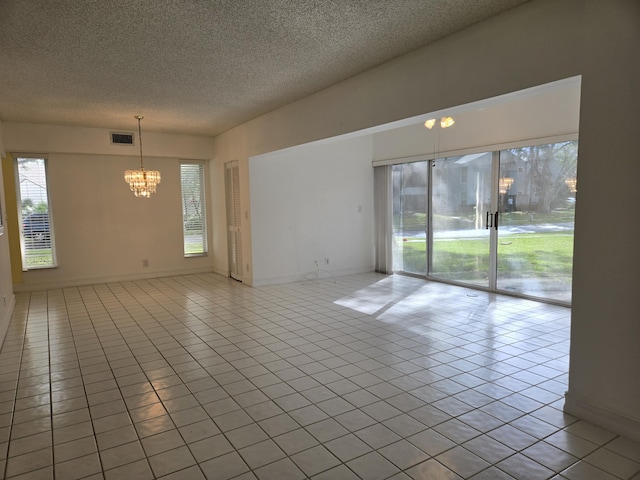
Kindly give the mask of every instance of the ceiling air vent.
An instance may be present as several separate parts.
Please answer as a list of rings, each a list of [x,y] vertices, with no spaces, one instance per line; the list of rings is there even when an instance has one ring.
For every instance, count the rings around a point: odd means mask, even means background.
[[[110,132],[111,140],[111,144],[122,145],[134,145],[134,134],[129,132]]]

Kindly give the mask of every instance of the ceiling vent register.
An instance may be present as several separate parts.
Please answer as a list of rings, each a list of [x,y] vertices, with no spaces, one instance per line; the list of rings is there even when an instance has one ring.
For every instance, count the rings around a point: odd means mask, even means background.
[[[124,145],[130,145],[130,146],[134,145],[134,134],[126,132],[111,132],[110,134],[111,140],[111,144]]]

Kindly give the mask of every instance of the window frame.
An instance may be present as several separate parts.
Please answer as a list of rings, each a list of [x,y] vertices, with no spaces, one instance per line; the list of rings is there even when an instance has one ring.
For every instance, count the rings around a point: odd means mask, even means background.
[[[208,235],[207,212],[206,164],[204,161],[194,160],[180,160],[179,166],[180,174],[180,187],[182,223],[183,249],[183,254],[185,258],[208,256]],[[189,206],[185,204],[185,191],[183,167],[198,167],[198,173],[199,205],[195,208],[200,210],[199,216],[201,217],[201,231],[200,238],[202,247],[200,251],[190,251],[189,247],[190,243],[187,240],[187,222],[192,221],[187,212]]]
[[[22,153],[17,153],[13,155],[14,159],[16,199],[17,205],[16,212],[18,220],[18,226],[20,242],[20,249],[22,264],[22,271],[29,271],[56,268],[58,267],[53,218],[48,164],[49,162],[47,155],[42,154]],[[33,250],[27,248],[27,242],[24,230],[24,222],[26,218],[23,214],[23,188],[21,188],[21,175],[19,166],[20,160],[41,160],[43,163],[46,205],[47,207],[48,237],[47,241],[51,250],[51,262],[44,264],[28,265],[28,255],[27,250]],[[32,235],[29,244],[33,246],[33,237]],[[30,214],[42,213],[44,212],[33,212]]]

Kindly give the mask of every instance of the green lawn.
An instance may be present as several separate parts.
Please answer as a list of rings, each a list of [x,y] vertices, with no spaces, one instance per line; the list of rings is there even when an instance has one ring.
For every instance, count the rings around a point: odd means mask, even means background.
[[[25,263],[28,268],[44,267],[48,267],[53,265],[53,256],[51,248],[37,249],[32,249],[28,248],[30,249],[26,249],[25,256]]]
[[[194,255],[201,254],[203,251],[203,244],[201,240],[200,242],[188,243],[185,244],[185,248],[184,253],[186,255]]]
[[[573,242],[573,235],[564,233],[536,233],[513,235],[500,239],[498,247],[498,273],[501,278],[525,278],[533,276],[540,278],[553,278],[557,280],[570,282],[572,274]],[[433,253],[433,272],[452,280],[467,280],[488,277],[489,261],[488,241],[480,239],[467,239],[445,240],[434,240]],[[408,241],[402,243],[405,271],[416,273],[426,273],[425,241]]]

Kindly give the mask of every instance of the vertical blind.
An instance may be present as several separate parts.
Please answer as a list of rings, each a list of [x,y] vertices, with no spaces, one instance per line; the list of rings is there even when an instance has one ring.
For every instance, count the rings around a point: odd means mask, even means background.
[[[392,214],[390,206],[392,197],[391,172],[391,166],[388,165],[384,166],[379,166],[374,168],[374,212],[375,218],[375,249],[376,253],[375,262],[375,271],[382,273],[392,273],[393,269],[392,260]]]

